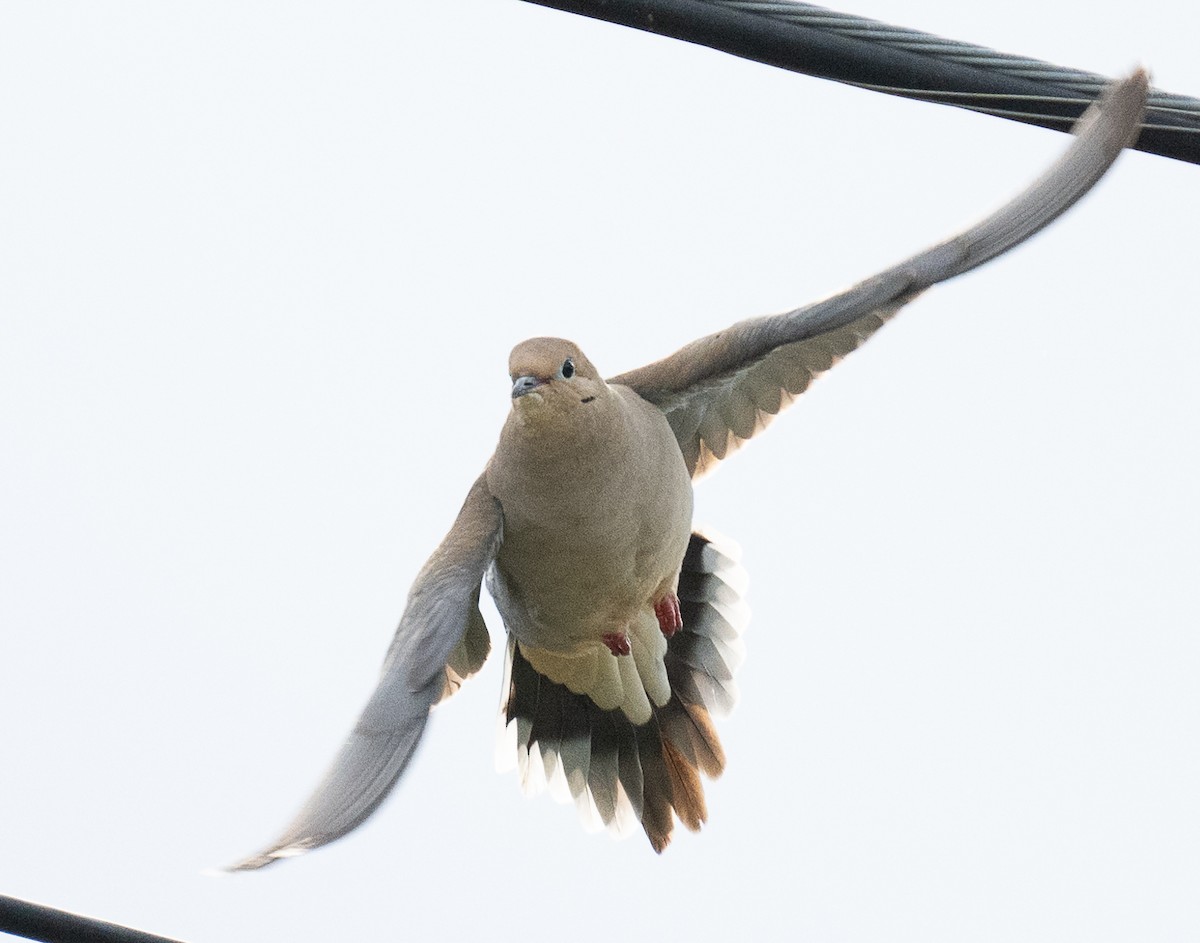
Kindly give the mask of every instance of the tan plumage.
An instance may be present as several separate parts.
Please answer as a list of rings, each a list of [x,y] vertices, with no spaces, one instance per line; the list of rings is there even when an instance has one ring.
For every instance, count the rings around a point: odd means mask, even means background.
[[[516,347],[509,364],[513,379],[524,376],[551,378],[527,395],[517,397],[485,475],[488,487],[504,509],[505,533],[488,583],[505,623],[529,661],[541,673],[606,709],[620,708],[634,723],[648,723],[653,705],[662,706],[671,696],[662,659],[667,646],[648,602],[676,589],[679,568],[690,534],[692,495],[689,475],[663,413],[625,388],[606,385],[574,343],[539,337]],[[614,657],[601,638],[609,631],[627,631],[632,641],[631,658]],[[570,380],[554,377],[568,361],[575,366]],[[606,456],[638,456],[638,461],[610,461]]]
[[[417,576],[378,685],[352,733],[312,798],[276,843],[233,867],[250,870],[334,840],[369,817],[404,771],[432,707],[481,667],[490,646],[477,601],[485,580],[508,629],[500,758],[517,764],[523,786],[532,792],[544,785],[575,802],[585,820],[619,831],[638,823],[657,852],[669,843],[675,819],[696,831],[708,817],[700,775],[717,776],[726,763],[711,717],[727,712],[737,695],[732,677],[742,658],[744,576],[727,544],[691,531],[692,483],[759,432],[821,373],[856,348],[927,287],[968,270],[1018,244],[1064,212],[1097,181],[1136,134],[1148,86],[1141,70],[1108,91],[1102,107],[1086,114],[1067,153],[1023,194],[976,226],[836,296],[785,314],[749,320],[693,342],[665,359],[606,381],[578,347],[566,340],[536,337],[512,352],[513,406],[492,459],[473,487],[448,535]],[[671,635],[670,611],[655,613],[677,595],[683,626]]]

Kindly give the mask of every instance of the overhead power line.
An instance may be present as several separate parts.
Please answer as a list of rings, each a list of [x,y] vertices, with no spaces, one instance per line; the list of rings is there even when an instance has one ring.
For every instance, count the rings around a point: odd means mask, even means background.
[[[1097,74],[1059,66],[807,4],[780,0],[525,0],[532,3],[615,23],[708,47],[773,66],[907,98],[946,104],[1066,132],[1112,79]],[[1192,163],[1200,163],[1200,99],[1152,89],[1137,149]]]
[[[0,934],[7,934],[44,943],[179,943],[174,940],[14,898],[0,895]]]

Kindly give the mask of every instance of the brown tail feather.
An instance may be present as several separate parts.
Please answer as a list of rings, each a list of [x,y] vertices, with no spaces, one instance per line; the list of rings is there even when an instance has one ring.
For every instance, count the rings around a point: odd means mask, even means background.
[[[669,740],[664,740],[662,744],[663,757],[670,777],[672,790],[672,804],[681,822],[691,831],[698,831],[707,819],[707,811],[703,789],[697,769],[684,758]]]

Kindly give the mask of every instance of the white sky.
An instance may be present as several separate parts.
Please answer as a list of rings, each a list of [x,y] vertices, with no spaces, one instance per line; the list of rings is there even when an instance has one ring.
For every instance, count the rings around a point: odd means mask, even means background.
[[[1131,153],[1078,209],[1024,248],[921,299],[698,491],[698,518],[742,543],[753,611],[739,710],[721,727],[730,767],[709,792],[710,826],[656,858],[645,841],[584,834],[571,807],[526,798],[492,767],[500,659],[433,718],[424,747],[389,804],[353,836],[301,860],[221,881],[200,875],[270,840],[308,794],[369,692],[410,582],[486,459],[508,406],[507,351],[523,337],[547,332],[574,338],[609,375],[644,363],[728,322],[809,302],[948,234],[1016,191],[1066,143],[1061,134],[858,91],[512,0],[424,3],[7,3],[0,16],[0,891],[199,943],[412,939],[729,940],[1194,940],[1200,931],[1200,579],[1196,235],[1200,167]],[[1111,75],[1142,61],[1170,91],[1200,94],[1200,6],[1167,2],[856,0],[849,11]]]

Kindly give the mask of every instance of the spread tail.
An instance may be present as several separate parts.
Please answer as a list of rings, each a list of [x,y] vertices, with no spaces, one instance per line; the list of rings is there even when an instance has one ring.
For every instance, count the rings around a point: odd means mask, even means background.
[[[576,694],[536,671],[514,640],[509,638],[498,759],[502,766],[511,766],[514,756],[525,792],[533,794],[548,785],[556,799],[574,802],[586,826],[625,833],[639,822],[657,853],[669,844],[676,817],[689,830],[698,831],[708,817],[700,774],[715,779],[724,769],[725,757],[711,717],[729,712],[738,694],[732,678],[744,655],[741,635],[749,616],[741,597],[746,585],[746,574],[736,562],[737,551],[728,542],[694,532],[683,561],[678,591],[684,626],[668,642],[664,661],[671,694],[665,705],[653,707],[648,723],[634,724],[620,709],[602,710],[587,695]]]

